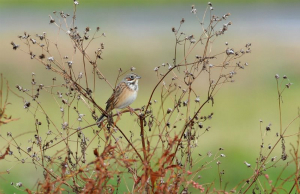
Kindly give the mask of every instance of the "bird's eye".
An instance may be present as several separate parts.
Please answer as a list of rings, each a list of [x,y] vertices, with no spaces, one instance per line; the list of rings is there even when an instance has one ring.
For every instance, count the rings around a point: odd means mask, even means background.
[[[133,80],[134,78],[133,74],[132,76],[131,74],[130,79]]]

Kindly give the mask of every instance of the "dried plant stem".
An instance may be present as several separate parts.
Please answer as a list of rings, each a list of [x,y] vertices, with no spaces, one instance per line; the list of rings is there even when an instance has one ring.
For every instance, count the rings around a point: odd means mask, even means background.
[[[282,118],[281,107],[281,103],[282,97],[280,91],[278,80],[276,78],[277,88],[278,94],[278,98],[279,112],[280,126],[280,135],[284,135],[282,133]]]

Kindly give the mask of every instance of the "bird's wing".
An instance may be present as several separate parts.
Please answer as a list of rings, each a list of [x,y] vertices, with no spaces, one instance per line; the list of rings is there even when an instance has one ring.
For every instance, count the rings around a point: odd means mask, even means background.
[[[110,112],[110,111],[114,109],[116,104],[118,103],[120,94],[121,94],[123,90],[126,86],[127,85],[123,82],[121,82],[116,88],[111,96],[107,101],[106,104],[107,104],[106,107],[106,111]]]

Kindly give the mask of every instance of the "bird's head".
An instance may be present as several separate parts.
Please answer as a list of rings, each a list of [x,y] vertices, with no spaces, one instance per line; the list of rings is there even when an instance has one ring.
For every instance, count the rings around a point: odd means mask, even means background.
[[[135,85],[138,84],[138,81],[141,77],[139,75],[132,73],[128,74],[123,80],[124,82]]]

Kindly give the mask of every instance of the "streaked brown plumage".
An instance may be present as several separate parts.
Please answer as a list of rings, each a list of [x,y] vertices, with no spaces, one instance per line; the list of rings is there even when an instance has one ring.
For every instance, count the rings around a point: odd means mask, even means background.
[[[110,112],[114,109],[122,109],[127,107],[132,103],[133,103],[137,96],[138,88],[138,81],[141,77],[133,73],[127,75],[118,85],[109,99],[107,100],[106,104],[106,112]],[[105,116],[106,115],[102,114],[97,121],[97,123],[101,122],[102,120]]]

